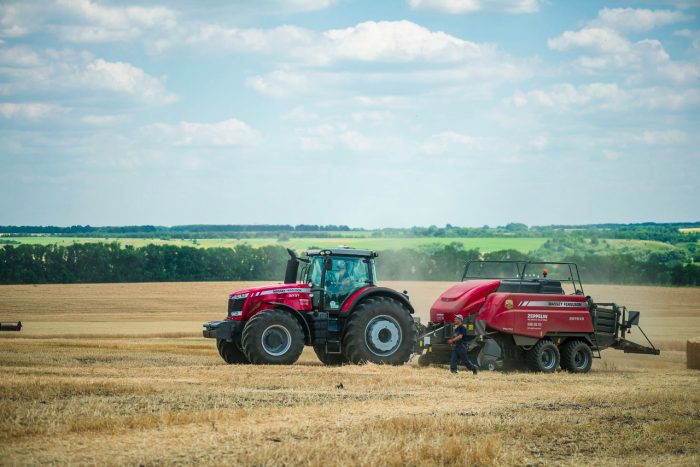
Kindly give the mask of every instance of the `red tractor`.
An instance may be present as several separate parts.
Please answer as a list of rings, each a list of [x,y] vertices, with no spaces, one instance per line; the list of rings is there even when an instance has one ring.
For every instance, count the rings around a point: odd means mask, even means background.
[[[612,303],[596,303],[584,293],[577,265],[573,263],[554,263],[515,261],[469,261],[466,266],[461,282],[448,289],[434,303],[430,311],[430,320],[418,344],[422,354],[418,361],[420,365],[449,362],[450,347],[446,340],[454,336],[453,322],[456,314],[463,315],[469,335],[473,336],[468,348],[470,357],[481,367],[492,370],[504,368],[518,369],[526,368],[532,371],[553,372],[559,367],[573,373],[589,372],[594,356],[600,358],[600,350],[614,348],[625,352],[657,355],[661,352],[647,339],[651,347],[646,347],[624,339],[634,325],[638,326],[640,313]]]
[[[344,248],[306,251],[306,258],[299,258],[291,249],[284,283],[240,290],[229,295],[228,315],[225,320],[204,323],[203,337],[216,338],[218,352],[227,364],[292,364],[299,358],[305,345],[313,346],[318,358],[326,365],[373,362],[397,365],[405,363],[415,351],[417,342],[417,327],[412,316],[414,312],[407,294],[376,286],[375,259],[378,255],[372,251]],[[299,275],[300,262],[304,266]]]

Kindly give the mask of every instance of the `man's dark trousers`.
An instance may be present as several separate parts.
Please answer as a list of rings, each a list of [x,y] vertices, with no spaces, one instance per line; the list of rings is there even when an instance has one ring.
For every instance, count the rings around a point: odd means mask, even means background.
[[[460,340],[455,344],[453,346],[451,353],[451,357],[450,372],[457,372],[458,361],[461,360],[466,366],[470,370],[472,371],[478,368],[470,361],[468,356],[466,344]]]

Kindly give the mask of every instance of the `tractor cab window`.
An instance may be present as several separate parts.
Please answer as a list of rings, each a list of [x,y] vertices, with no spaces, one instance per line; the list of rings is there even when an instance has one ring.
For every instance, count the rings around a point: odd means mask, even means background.
[[[325,294],[324,305],[327,310],[336,310],[340,308],[345,300],[356,290],[369,284],[369,273],[367,264],[362,258],[340,257],[331,259],[331,267],[326,271],[325,280]]]
[[[312,285],[312,287],[319,287],[322,285],[321,283],[323,263],[323,257],[317,256],[310,261],[304,282]]]

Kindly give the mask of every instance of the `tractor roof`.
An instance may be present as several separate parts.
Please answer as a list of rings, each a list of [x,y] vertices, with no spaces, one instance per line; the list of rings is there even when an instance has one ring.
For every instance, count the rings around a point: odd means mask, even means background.
[[[371,258],[379,256],[376,252],[370,250],[366,250],[346,248],[342,248],[322,249],[311,249],[306,251],[306,256],[341,256],[364,257]]]

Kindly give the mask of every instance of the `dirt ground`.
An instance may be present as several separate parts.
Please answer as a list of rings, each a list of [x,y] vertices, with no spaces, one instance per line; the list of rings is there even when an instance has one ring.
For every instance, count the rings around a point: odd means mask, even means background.
[[[359,465],[536,465],[545,464],[700,465],[700,371],[685,370],[685,341],[700,336],[700,290],[653,287],[591,286],[585,290],[599,302],[614,301],[642,312],[641,325],[654,343],[662,349],[661,357],[630,355],[608,349],[587,375],[482,372],[476,377],[465,371],[453,377],[444,367],[419,368],[414,362],[402,367],[368,366],[323,367],[308,348],[296,365],[279,367],[223,364],[210,340],[201,338],[201,323],[225,315],[226,294],[251,283],[196,283],[0,286],[0,321],[23,321],[23,331],[0,336],[0,465],[72,464],[134,464]],[[431,302],[451,284],[430,282],[386,283],[390,287],[408,291],[419,315],[426,321]],[[644,338],[635,330],[631,337],[642,344]]]

